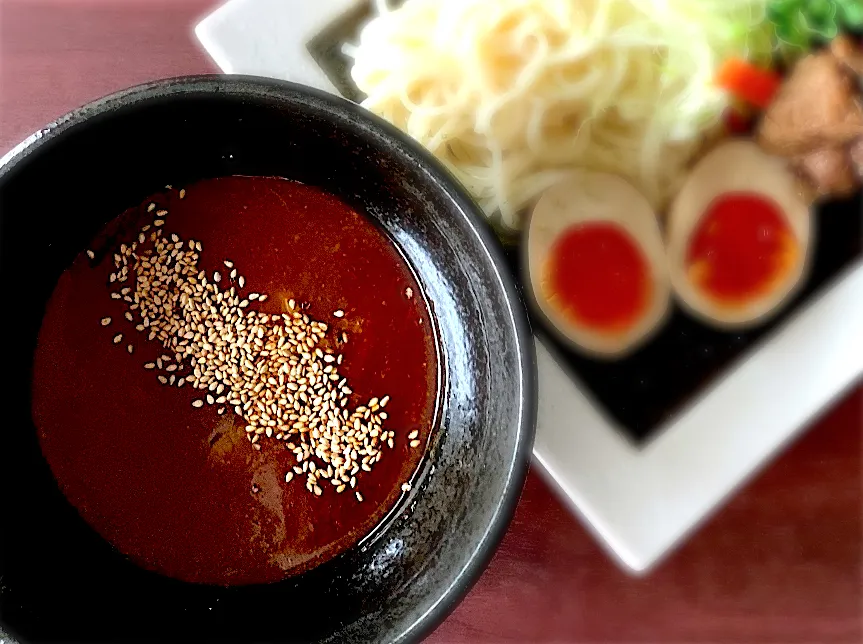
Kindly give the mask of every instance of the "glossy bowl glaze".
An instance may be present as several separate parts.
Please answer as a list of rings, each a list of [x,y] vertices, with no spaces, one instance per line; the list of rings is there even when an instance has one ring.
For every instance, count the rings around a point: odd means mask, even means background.
[[[6,342],[5,412],[0,437],[0,627],[20,641],[409,641],[428,633],[462,597],[489,560],[517,504],[530,456],[537,405],[533,345],[521,302],[502,261],[496,241],[483,224],[476,206],[431,157],[387,124],[351,103],[293,84],[246,77],[205,76],[160,81],[115,94],[69,114],[28,139],[0,162],[0,273],[8,299],[2,325]],[[420,279],[438,326],[443,378],[440,422],[414,489],[386,524],[353,549],[305,574],[272,584],[226,588],[182,583],[136,567],[97,535],[62,496],[40,452],[31,417],[30,376],[33,352],[45,305],[61,273],[106,222],[166,184],[185,185],[199,179],[236,174],[286,177],[325,189],[371,217],[398,246]]]

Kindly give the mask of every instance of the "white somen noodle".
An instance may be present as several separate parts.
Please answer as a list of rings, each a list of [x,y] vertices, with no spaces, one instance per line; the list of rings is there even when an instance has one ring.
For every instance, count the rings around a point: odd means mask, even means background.
[[[408,133],[435,154],[475,197],[488,215],[505,228],[519,229],[521,212],[545,189],[575,167],[615,173],[629,179],[660,210],[679,184],[683,170],[705,135],[718,123],[727,98],[712,83],[718,65],[729,56],[745,56],[752,43],[747,31],[763,20],[765,0],[409,0],[393,11],[377,0],[377,16],[364,27],[356,47],[350,48],[353,81],[368,97],[362,104]]]

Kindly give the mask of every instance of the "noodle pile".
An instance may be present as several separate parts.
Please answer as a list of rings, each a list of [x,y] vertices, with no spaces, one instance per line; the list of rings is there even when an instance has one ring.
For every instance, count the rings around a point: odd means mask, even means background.
[[[764,0],[409,0],[393,11],[377,0],[378,15],[363,28],[358,44],[347,52],[355,59],[351,74],[358,88],[368,96],[362,104],[409,134],[436,155],[473,195],[495,223],[507,229],[520,229],[520,213],[544,190],[574,168],[611,172],[625,177],[641,190],[655,208],[661,209],[678,186],[685,167],[707,134],[717,125],[727,97],[712,82],[717,67],[726,57],[749,55],[764,15]]]

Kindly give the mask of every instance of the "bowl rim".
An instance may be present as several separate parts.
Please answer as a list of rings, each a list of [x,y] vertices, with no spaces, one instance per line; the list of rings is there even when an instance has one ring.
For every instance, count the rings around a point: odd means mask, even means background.
[[[63,115],[30,135],[0,158],[0,183],[25,159],[62,134],[92,119],[138,103],[197,93],[238,94],[289,103],[300,103],[313,110],[325,112],[352,127],[365,129],[385,140],[395,153],[416,164],[427,177],[433,190],[441,192],[454,203],[470,232],[477,237],[484,250],[508,307],[500,312],[505,326],[512,328],[519,365],[519,386],[521,394],[517,420],[513,425],[516,431],[515,448],[507,462],[503,494],[494,508],[487,526],[462,567],[417,618],[398,621],[389,631],[393,642],[419,641],[433,631],[467,594],[491,560],[513,517],[528,473],[536,429],[538,401],[538,382],[535,346],[525,304],[505,260],[501,244],[484,218],[480,209],[463,187],[429,151],[391,124],[351,101],[305,85],[276,79],[246,75],[205,74],[165,78],[136,85],[101,97]]]

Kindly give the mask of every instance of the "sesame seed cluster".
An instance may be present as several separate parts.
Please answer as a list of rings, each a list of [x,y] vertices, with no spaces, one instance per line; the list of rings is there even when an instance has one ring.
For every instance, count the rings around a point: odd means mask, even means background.
[[[193,407],[215,406],[219,415],[231,411],[242,418],[245,434],[254,449],[260,450],[262,440],[282,441],[296,457],[296,464],[284,475],[287,483],[295,477],[305,477],[305,489],[320,497],[329,484],[337,494],[351,489],[359,502],[363,501],[357,479],[371,470],[394,445],[395,431],[386,427],[388,396],[375,397],[351,409],[349,382],[338,372],[344,356],[332,349],[348,343],[347,333],[330,340],[328,324],[309,318],[305,305],[286,299],[282,314],[270,314],[248,308],[269,298],[266,293],[246,292],[246,281],[230,259],[223,260],[224,269],[208,275],[199,265],[203,247],[201,240],[185,240],[164,230],[169,211],[150,203],[146,211],[155,218],[141,227],[134,241],[122,243],[113,255],[113,271],[109,277],[110,298],[123,302],[125,320],[135,327],[139,341],[158,342],[165,352],[155,361],[144,363],[143,368],[154,371],[159,384],[176,387],[190,386],[203,394],[191,402]],[[417,430],[407,436],[411,448],[420,447]],[[118,332],[111,337],[114,344],[124,344],[124,333]],[[103,316],[100,326],[111,327],[113,319]],[[135,343],[126,343],[127,352],[134,353]],[[338,319],[346,315],[341,309],[332,314]],[[92,261],[96,253],[86,251]]]

